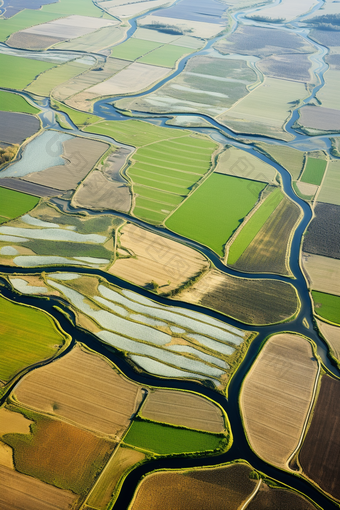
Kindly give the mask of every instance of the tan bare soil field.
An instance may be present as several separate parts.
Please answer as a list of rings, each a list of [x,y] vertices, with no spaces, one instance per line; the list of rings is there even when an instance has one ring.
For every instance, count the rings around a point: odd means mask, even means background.
[[[247,507],[247,510],[262,510],[266,509],[295,510],[315,510],[315,507],[306,499],[300,495],[291,491],[274,488],[270,488],[266,485],[262,483],[259,491],[251,501]]]
[[[0,465],[0,506],[1,510],[66,510],[71,509],[77,498],[77,496],[69,491],[62,490],[40,481],[36,479],[17,472]]]
[[[154,24],[171,25],[182,30],[183,34],[187,34],[193,37],[197,37],[205,39],[208,39],[215,36],[221,32],[225,28],[224,25],[215,23],[209,23],[197,21],[183,19],[171,18],[159,16],[153,14],[145,17],[138,21],[138,25],[142,27],[145,25]]]
[[[209,432],[221,433],[225,431],[225,427],[224,418],[221,410],[212,402],[198,395],[179,391],[175,391],[163,389],[157,389],[150,392],[143,406],[141,413],[143,417],[150,420],[202,430]]]
[[[289,264],[290,246],[290,238],[294,230],[301,215],[300,208],[287,198],[284,198],[265,223],[253,240],[232,267],[242,271],[275,273],[285,275],[291,275]]]
[[[30,426],[33,422],[25,418],[22,414],[15,412],[9,410],[4,407],[0,408],[0,436],[8,433],[12,433],[29,434],[30,432]]]
[[[340,260],[324,256],[306,253],[302,252],[302,264],[308,279],[309,286],[311,289],[340,296],[340,280],[339,276],[340,270]]]
[[[340,121],[339,110],[326,108],[319,106],[306,106],[299,110],[300,118],[299,116],[298,123],[301,125],[309,128],[326,131],[335,131],[340,129]]]
[[[302,151],[281,145],[277,146],[272,145],[262,142],[256,144],[257,146],[269,155],[275,161],[288,170],[294,180],[298,179],[299,176],[302,170],[303,165],[305,156],[305,153]]]
[[[299,181],[298,180],[296,184],[301,193],[307,196],[314,196],[319,186]]]
[[[219,158],[214,172],[219,173],[233,175],[252,180],[274,184],[277,173],[276,169],[273,167],[245,151],[239,149],[232,146],[222,153]]]
[[[340,393],[340,381],[325,375],[322,379],[320,391],[314,411],[311,424],[299,455],[300,463],[305,474],[320,486],[322,490],[329,494],[335,499],[340,500],[340,465],[339,461],[340,455],[339,429],[340,411],[339,407]]]
[[[74,189],[78,184],[90,171],[102,154],[109,148],[108,144],[80,137],[74,137],[63,143],[64,148],[63,157],[65,160],[65,164],[52,167],[42,171],[26,175],[24,179],[35,183],[63,190]]]
[[[86,507],[103,510],[107,508],[108,503],[112,500],[113,495],[118,495],[118,484],[124,474],[128,471],[136,464],[142,461],[145,457],[144,453],[125,447],[119,446],[114,452],[101,474],[86,502]]]
[[[246,378],[241,391],[240,401],[243,418],[247,435],[251,446],[256,453],[267,462],[283,468],[287,468],[287,460],[298,445],[310,405],[318,367],[309,342],[300,336],[286,333],[273,336],[267,342],[251,369]]]
[[[86,350],[77,344],[70,353],[53,363],[32,372],[22,379],[15,389],[14,394],[16,398],[26,406],[50,415],[63,418],[82,427],[110,436],[120,437],[129,425],[131,416],[135,413],[141,400],[141,390],[139,386],[129,381],[119,374],[101,357]]]
[[[177,288],[192,278],[197,274],[209,268],[209,264],[206,258],[198,252],[184,245],[153,233],[131,224],[127,224],[122,228],[120,236],[120,242],[121,246],[130,252],[132,256],[127,258],[118,259],[109,270],[110,273],[130,281],[138,285],[143,286],[150,284],[151,280],[157,282],[161,292],[167,293]]]
[[[0,442],[0,466],[4,466],[9,468],[15,470],[15,468],[13,460],[13,452],[12,448],[1,441]],[[0,486],[1,488],[1,483]],[[1,498],[0,501],[1,503]]]
[[[119,182],[108,180],[102,172],[98,171],[93,171],[81,184],[72,198],[72,207],[82,207],[94,210],[116,210],[124,212],[128,212],[131,207],[132,199],[129,187],[122,182]]]
[[[8,434],[3,437],[3,441],[14,449],[14,464],[18,471],[60,488],[72,491],[77,494],[86,493],[92,486],[97,475],[101,471],[115,447],[116,443],[100,438],[89,432],[60,421],[41,417],[36,422],[33,434],[29,435]]]
[[[340,362],[340,328],[323,322],[317,319],[316,320],[317,324],[321,333],[322,334],[333,351],[336,357]]]
[[[153,83],[158,81],[164,77],[169,73],[169,69],[167,68],[135,62],[126,68],[119,72],[114,76],[106,81],[90,88],[88,92],[93,92],[101,96],[119,94],[127,94],[137,92],[147,88]]]
[[[138,486],[136,495],[130,510],[204,510],[212,509],[217,510],[235,510],[240,509],[242,504],[246,501],[256,486],[257,480],[252,480],[248,477],[252,469],[243,463],[212,469],[200,469],[183,472],[160,472],[149,475]]]
[[[283,321],[295,314],[299,304],[295,289],[290,285],[280,281],[268,279],[264,280],[258,279],[254,280],[243,278],[238,278],[230,276],[217,270],[211,270],[189,288],[184,290],[178,295],[179,299],[211,308],[248,324],[268,324]]]
[[[23,32],[18,32],[13,34],[12,34],[6,42],[7,45],[15,48],[35,50],[42,50],[47,48],[59,42],[65,40],[61,37],[56,36],[52,37],[44,35],[39,35]]]

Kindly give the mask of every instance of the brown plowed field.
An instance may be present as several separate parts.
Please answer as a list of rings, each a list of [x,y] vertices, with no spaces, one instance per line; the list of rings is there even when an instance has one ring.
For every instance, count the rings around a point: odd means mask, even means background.
[[[247,510],[263,510],[268,509],[275,510],[273,509],[286,510],[315,510],[315,507],[309,501],[298,494],[291,491],[278,489],[273,489],[262,483],[259,491],[251,501],[247,507]]]
[[[147,476],[138,487],[135,499],[129,509],[133,510],[238,510],[255,488],[257,481],[249,479],[250,467],[241,463],[229,466],[213,469],[202,469],[185,472],[160,472]]]
[[[296,225],[301,213],[299,208],[288,199],[284,198],[240,257],[232,267],[242,271],[276,273],[286,275],[290,274],[288,258],[290,253],[290,245],[289,240],[292,232]]]
[[[40,130],[40,121],[33,115],[22,113],[0,111],[0,140],[3,142],[20,144],[27,138],[32,136]]]
[[[149,394],[143,406],[141,414],[147,419],[201,430],[218,433],[224,432],[225,428],[224,418],[220,409],[212,402],[198,395],[177,391],[161,389],[156,389]]]
[[[339,404],[340,398],[340,381],[331,378],[325,375],[322,379],[321,387],[315,408],[312,421],[301,450],[299,458],[303,471],[310,479],[314,481],[326,492],[336,499],[340,501],[340,447],[339,434],[340,412]]]
[[[24,475],[0,465],[0,510],[67,510],[72,508],[77,496],[69,491],[62,490],[40,481],[29,476]]]
[[[324,203],[318,203],[314,210],[315,216],[309,225],[307,231],[304,236],[303,245],[303,251],[314,254],[327,256],[333,258],[340,259],[340,206]]]
[[[243,322],[256,325],[273,323],[282,321],[294,315],[298,307],[298,301],[295,289],[287,283],[275,280],[265,279],[259,279],[255,280],[230,276],[217,270],[211,270],[192,286],[182,292],[178,296],[181,300],[202,305],[216,310]]]
[[[240,403],[246,431],[251,447],[265,461],[281,467],[286,467],[286,462],[297,446],[302,433],[312,396],[317,370],[317,365],[309,342],[303,338],[292,334],[278,334],[269,339],[246,377],[241,392]]]
[[[100,356],[85,350],[77,345],[71,352],[53,363],[27,374],[16,387],[14,393],[15,397],[26,406],[45,413],[66,419],[78,425],[105,435],[120,437],[129,425],[131,416],[135,413],[141,400],[141,390],[139,386],[127,380],[116,371]]]
[[[15,48],[35,50],[42,50],[60,42],[65,39],[58,37],[51,37],[43,35],[39,35],[22,32],[18,32],[11,35],[9,39],[5,43],[10,46]]]

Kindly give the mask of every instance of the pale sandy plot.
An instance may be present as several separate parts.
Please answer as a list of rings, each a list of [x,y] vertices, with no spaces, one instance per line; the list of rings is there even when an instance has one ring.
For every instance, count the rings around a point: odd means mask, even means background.
[[[15,468],[13,460],[13,451],[11,447],[1,441],[0,442],[0,466],[4,466],[6,467],[14,470]]]
[[[153,280],[158,283],[160,292],[168,292],[179,287],[197,274],[209,268],[209,264],[206,258],[198,252],[182,244],[153,233],[131,224],[127,224],[122,228],[120,238],[121,246],[130,252],[133,257],[118,259],[108,272],[141,286],[149,285]]]
[[[30,426],[33,422],[27,419],[21,414],[17,412],[13,412],[3,407],[0,410],[0,436],[8,433],[12,433],[29,434],[30,432]]]
[[[74,189],[79,183],[91,170],[102,154],[108,149],[109,145],[105,143],[81,137],[73,137],[63,143],[64,148],[63,157],[65,160],[65,164],[52,167],[42,171],[26,175],[24,179],[30,182],[62,190]]]
[[[0,466],[0,506],[1,510],[67,510],[73,508],[78,497],[70,491],[62,490],[34,478],[25,475],[4,466]]]
[[[298,123],[309,128],[321,130],[326,131],[338,131],[340,128],[340,119],[339,110],[332,108],[327,108],[319,106],[309,106],[307,105],[300,109],[299,112],[300,117],[299,118]]]
[[[150,420],[207,431],[217,433],[221,433],[225,431],[225,427],[224,418],[221,410],[215,404],[204,398],[198,395],[184,392],[161,389],[157,389],[150,392],[144,404],[141,412],[142,416]]]
[[[154,24],[155,25],[159,24],[178,28],[182,30],[184,34],[187,33],[194,37],[199,37],[204,39],[208,39],[214,37],[225,29],[224,25],[220,25],[216,23],[208,23],[196,21],[181,19],[171,18],[154,15],[149,15],[138,21],[138,25],[142,27],[146,25]]]
[[[340,260],[318,255],[303,253],[302,256],[302,263],[309,282],[309,287],[314,290],[331,294],[340,295],[340,280],[339,276],[340,272]]]
[[[174,2],[170,0],[150,0],[148,1],[142,1],[130,3],[130,2],[123,5],[119,5],[106,8],[106,4],[112,2],[104,2],[101,4],[103,8],[113,16],[120,18],[128,18],[136,16],[147,11],[155,9],[159,7],[163,7],[171,5]]]
[[[318,188],[318,186],[300,181],[297,181],[296,184],[301,193],[307,196],[314,196]]]
[[[52,37],[24,32],[15,32],[17,33],[12,34],[6,42],[7,45],[16,48],[24,49],[39,50],[46,49],[63,40],[63,38],[56,36]]]
[[[216,165],[215,172],[223,174],[232,175],[257,181],[274,183],[277,172],[275,168],[249,153],[234,147],[231,147],[221,154]]]
[[[19,33],[41,35],[51,37],[55,37],[65,39],[73,39],[92,32],[103,27],[118,25],[116,24],[120,23],[116,20],[107,20],[103,19],[77,15],[72,15],[65,18],[61,18],[39,25],[34,26],[23,30]]]
[[[340,328],[323,322],[318,319],[316,319],[317,324],[321,333],[331,347],[334,352],[335,357],[340,361]]]
[[[307,13],[318,3],[317,0],[299,0],[298,2],[295,0],[282,0],[279,4],[265,8],[261,8],[248,17],[259,16],[265,18],[269,21],[281,20],[290,21],[303,14]]]
[[[99,433],[120,438],[129,425],[131,417],[136,411],[141,400],[141,390],[139,386],[127,380],[116,371],[112,367],[108,362],[98,355],[92,353],[77,345],[71,352],[53,363],[27,374],[15,388],[14,395],[24,405],[49,415],[63,418],[74,424]]]
[[[298,445],[311,401],[317,370],[317,364],[308,341],[301,337],[289,333],[276,335],[269,339],[256,360],[246,378],[241,391],[240,403],[246,431],[251,446],[256,453],[267,462],[285,468],[288,459]]]
[[[89,89],[90,92],[98,93],[98,95],[125,94],[133,93],[147,88],[151,85],[167,75],[169,73],[169,69],[161,67],[135,62],[104,82],[100,83]]]

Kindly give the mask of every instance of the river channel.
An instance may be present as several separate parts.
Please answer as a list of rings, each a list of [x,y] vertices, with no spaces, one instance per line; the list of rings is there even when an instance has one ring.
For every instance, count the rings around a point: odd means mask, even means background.
[[[286,125],[286,129],[295,139],[286,142],[259,135],[246,135],[232,131],[210,117],[200,114],[192,114],[209,122],[209,128],[189,128],[165,124],[171,118],[186,114],[180,112],[166,115],[132,112],[133,117],[175,129],[188,129],[209,135],[216,141],[243,149],[276,168],[280,175],[283,190],[302,210],[302,218],[294,234],[291,247],[290,262],[293,278],[284,277],[277,275],[240,273],[225,266],[217,255],[207,247],[173,233],[162,227],[156,227],[122,213],[111,211],[103,212],[123,217],[132,222],[199,250],[207,256],[219,270],[231,275],[252,278],[277,279],[291,283],[297,291],[301,304],[299,313],[292,321],[268,326],[254,327],[200,306],[176,301],[152,294],[145,290],[100,270],[70,266],[43,267],[43,271],[65,271],[102,276],[119,287],[135,291],[160,303],[195,310],[245,330],[257,331],[258,335],[250,346],[244,359],[231,381],[227,398],[206,386],[196,382],[157,378],[146,373],[140,374],[114,349],[101,343],[94,335],[77,327],[54,307],[57,306],[72,317],[67,301],[55,297],[51,298],[22,295],[12,290],[4,279],[0,279],[0,290],[3,295],[18,302],[32,305],[50,313],[73,338],[72,344],[61,356],[70,350],[77,340],[110,358],[129,378],[142,384],[172,388],[180,388],[198,392],[218,402],[228,414],[234,439],[233,445],[227,453],[214,457],[160,459],[142,465],[131,472],[124,483],[114,508],[120,510],[126,509],[141,476],[155,469],[166,468],[172,469],[195,466],[210,466],[237,459],[245,459],[256,469],[306,495],[326,510],[338,507],[311,485],[300,477],[273,467],[260,459],[249,447],[243,428],[238,399],[243,380],[267,337],[276,333],[287,331],[307,336],[317,344],[317,353],[326,367],[336,376],[340,375],[328,357],[328,348],[315,329],[310,294],[300,266],[300,254],[302,237],[313,215],[310,205],[298,197],[293,190],[290,173],[258,151],[254,144],[259,141],[298,148],[302,150],[330,149],[329,135],[311,137],[295,130],[293,126],[298,117],[297,107]],[[307,104],[324,84],[323,74],[328,67],[324,60],[328,49],[309,39],[307,29],[300,26],[303,16],[287,26],[280,25],[280,29],[297,32],[315,47],[316,53],[312,56],[313,68],[317,81],[310,94],[301,104]],[[93,113],[108,120],[118,120],[123,122],[129,119],[113,106],[122,96],[96,101]],[[43,128],[64,131],[55,120],[55,112],[51,107],[48,99],[36,101],[27,93],[21,94],[43,111],[40,115]],[[220,36],[209,41],[203,49],[182,59],[172,74],[147,91],[130,97],[138,97],[156,90],[181,72],[189,59],[196,55],[209,54]],[[246,12],[241,11],[232,13],[232,30],[236,29],[239,23],[269,27],[271,23],[262,23],[247,19],[245,15],[257,10],[253,9]],[[0,266],[0,272],[6,275],[39,273],[40,269]],[[64,132],[112,142],[110,138],[80,131],[65,114],[63,114],[73,129]],[[54,200],[58,207],[76,213],[80,209],[71,209],[68,201]],[[72,53],[53,49],[54,57],[69,59]],[[127,33],[127,40],[136,31],[137,17],[129,21],[131,27]],[[99,62],[103,60],[103,55],[91,54]],[[10,388],[1,403],[13,388]],[[124,144],[114,142],[120,147]]]

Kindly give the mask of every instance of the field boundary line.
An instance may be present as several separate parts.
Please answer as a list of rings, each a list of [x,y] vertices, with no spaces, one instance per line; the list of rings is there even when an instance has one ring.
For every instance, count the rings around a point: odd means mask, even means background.
[[[262,482],[262,478],[259,479],[258,483],[253,491],[244,503],[240,508],[239,510],[244,510],[246,509],[248,505],[256,495],[258,492],[261,486]]]

